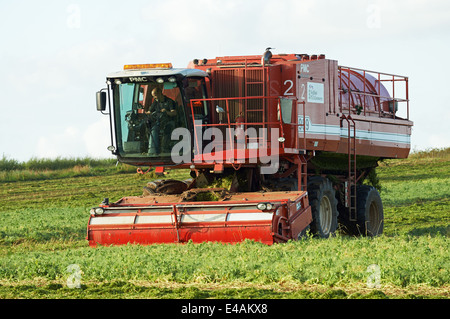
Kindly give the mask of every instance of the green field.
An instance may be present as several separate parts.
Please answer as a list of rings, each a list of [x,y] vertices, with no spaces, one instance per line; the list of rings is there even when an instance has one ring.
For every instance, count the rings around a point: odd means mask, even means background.
[[[422,298],[450,298],[450,200],[450,150],[445,149],[415,153],[407,160],[385,160],[377,169],[385,213],[385,230],[382,236],[375,238],[355,238],[340,234],[330,239],[308,238],[302,241],[268,246],[250,241],[235,245],[212,243],[179,245],[175,244],[144,246],[135,245],[90,248],[85,239],[89,210],[107,196],[113,202],[126,195],[141,195],[143,186],[155,176],[137,174],[134,168],[119,164],[112,160],[38,160],[22,163],[3,157],[0,161],[0,298],[52,299],[71,298],[257,298],[261,299],[284,298],[318,299],[323,298],[380,298],[399,299]],[[188,178],[188,173],[173,171],[166,177],[175,178]]]

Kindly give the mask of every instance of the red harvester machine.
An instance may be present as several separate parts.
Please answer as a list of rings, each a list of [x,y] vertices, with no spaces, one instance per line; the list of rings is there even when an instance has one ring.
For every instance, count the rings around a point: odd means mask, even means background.
[[[301,238],[307,230],[321,237],[331,236],[339,227],[350,234],[376,236],[383,232],[383,209],[381,199],[375,187],[366,184],[376,185],[375,167],[380,160],[387,158],[405,158],[409,155],[412,123],[409,118],[408,77],[342,66],[322,55],[290,54],[272,55],[269,47],[263,55],[226,57],[191,61],[186,69],[172,68],[171,63],[157,64],[126,65],[122,71],[107,76],[107,88],[97,92],[97,109],[110,115],[112,145],[108,148],[121,162],[142,167],[153,167],[156,173],[163,176],[167,168],[178,168],[190,170],[191,179],[180,181],[163,179],[148,183],[141,196],[125,197],[113,203],[107,199],[91,210],[86,237],[91,246],[133,243],[141,244],[215,241],[233,243],[248,239],[270,244]]]

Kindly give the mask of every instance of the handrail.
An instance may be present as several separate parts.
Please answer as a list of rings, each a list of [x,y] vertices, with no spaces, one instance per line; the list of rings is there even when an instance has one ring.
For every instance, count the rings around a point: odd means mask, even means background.
[[[363,69],[352,67],[343,66],[339,65],[340,68],[355,70],[359,71],[363,71],[371,73],[374,73],[382,75],[392,76],[399,77],[408,78],[408,77],[400,75],[393,74],[376,71],[373,71],[365,69]]]
[[[298,118],[299,114],[296,110],[295,115],[297,117],[292,119],[293,123],[284,123],[282,119],[281,108],[281,96],[249,96],[245,97],[214,98],[195,99],[191,99],[190,102],[194,133],[195,138],[197,138],[197,130],[202,127],[218,127],[235,128],[243,124],[246,128],[249,126],[262,126],[263,128],[268,126],[277,126],[280,130],[280,137],[284,137],[283,125],[290,125],[295,126],[295,148],[299,150],[299,132],[298,127],[303,125],[303,149],[306,149],[306,124],[305,103],[304,101],[293,103],[297,101],[292,99],[293,105],[296,109],[298,104],[303,104],[303,124],[298,124]],[[247,121],[241,122],[232,122],[230,115],[230,108],[229,101],[235,101],[262,100],[260,99],[277,101],[280,106],[277,111],[278,113],[278,121],[267,121],[264,114],[261,121],[255,121],[251,122]],[[195,121],[194,104],[200,102],[216,102],[214,101],[220,102],[219,101],[227,103],[225,104],[227,115],[227,123],[222,123],[196,124]],[[258,137],[258,140],[262,138],[263,145],[268,145],[265,147],[270,148],[269,144],[267,144],[267,136]],[[243,112],[247,112],[246,103],[243,103]],[[200,153],[199,148],[196,152]],[[230,135],[230,141],[233,139]],[[231,134],[231,130],[227,133]],[[198,148],[199,143],[196,144]],[[254,109],[249,111],[255,111]]]
[[[194,138],[197,138],[197,128],[200,127],[227,127],[231,129],[233,127],[237,127],[238,125],[242,125],[246,126],[251,125],[260,125],[264,127],[266,125],[280,125],[280,122],[271,122],[265,121],[263,116],[263,121],[259,122],[235,122],[231,123],[229,105],[229,101],[238,101],[259,100],[263,99],[266,100],[270,99],[277,100],[281,97],[275,96],[248,96],[246,97],[240,97],[218,98],[190,99],[191,110],[194,132]],[[228,123],[223,123],[205,124],[203,123],[199,125],[195,123],[194,103],[197,102],[206,102],[223,101],[226,103]],[[248,112],[247,107],[245,102],[243,108],[244,108],[243,112]],[[200,153],[200,150],[198,148],[196,153]],[[197,148],[199,143],[196,142]]]
[[[339,74],[339,107],[342,114],[346,109],[344,109],[343,100],[343,95],[348,93],[348,115],[353,113],[360,114],[361,112],[366,115],[371,104],[380,117],[390,113],[393,118],[399,118],[396,114],[395,106],[402,102],[406,104],[406,112],[407,120],[409,120],[409,94],[408,77],[404,76],[381,72],[367,70],[358,68],[343,66],[338,66]],[[405,82],[404,94],[400,97],[396,91],[395,82]],[[386,112],[382,110],[383,103],[392,103],[392,111]],[[392,83],[392,87],[384,85],[382,88],[381,82],[388,83]],[[356,108],[358,105],[362,108],[358,111]],[[367,77],[368,74],[373,80]],[[355,107],[355,110],[352,110],[352,106]],[[358,90],[358,83],[360,86]],[[390,93],[388,89],[392,90]]]

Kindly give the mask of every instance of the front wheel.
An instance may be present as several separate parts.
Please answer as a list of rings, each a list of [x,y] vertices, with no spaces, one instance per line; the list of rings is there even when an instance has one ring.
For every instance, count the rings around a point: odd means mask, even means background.
[[[313,220],[310,226],[312,233],[323,238],[328,238],[329,236],[334,234],[337,228],[338,222],[337,200],[335,196],[335,191],[332,184],[328,179],[318,176],[313,176],[308,182],[308,190],[309,200],[311,208]]]

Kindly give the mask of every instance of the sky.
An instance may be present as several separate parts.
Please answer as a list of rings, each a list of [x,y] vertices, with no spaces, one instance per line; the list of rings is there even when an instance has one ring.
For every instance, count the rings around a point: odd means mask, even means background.
[[[170,62],[176,67],[186,67],[191,60],[221,56],[262,54],[267,46],[274,48],[273,53],[292,53],[325,54],[327,58],[337,60],[339,65],[409,76],[410,119],[414,122],[411,140],[411,150],[450,147],[450,90],[448,86],[450,71],[450,0],[343,0],[339,1],[313,0],[199,0],[57,1],[44,0],[40,1],[0,1],[0,73],[2,77],[0,88],[0,156],[25,162],[32,158],[75,158],[80,157],[109,158],[113,155],[106,149],[110,142],[108,117],[96,111],[95,93],[106,86],[105,79],[108,74],[122,69],[125,64]]]

